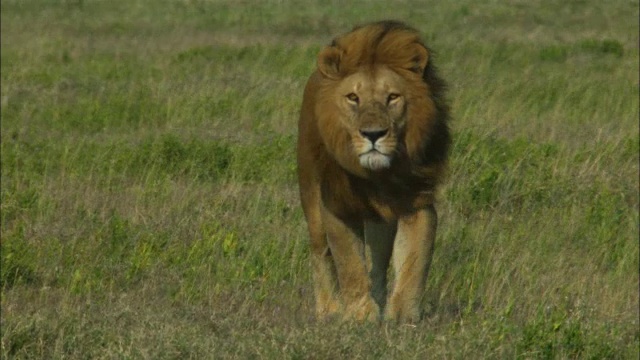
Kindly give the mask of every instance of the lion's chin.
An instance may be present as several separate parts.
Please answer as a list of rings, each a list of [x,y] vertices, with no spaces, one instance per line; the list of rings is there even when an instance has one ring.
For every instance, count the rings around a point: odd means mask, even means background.
[[[391,157],[374,150],[360,155],[359,158],[360,165],[364,168],[371,170],[381,170],[389,168],[391,164]]]

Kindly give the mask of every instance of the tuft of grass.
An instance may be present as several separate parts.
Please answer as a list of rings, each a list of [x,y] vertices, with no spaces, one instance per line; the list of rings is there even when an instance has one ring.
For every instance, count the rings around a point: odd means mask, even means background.
[[[2,271],[0,274],[0,288],[5,289],[9,289],[17,285],[23,284],[30,285],[36,285],[38,282],[38,277],[33,265],[34,261],[33,259],[35,255],[24,240],[24,225],[20,224],[12,233],[5,232],[2,243],[0,245],[0,257],[2,265]]]
[[[568,58],[569,50],[563,46],[553,45],[551,46],[547,46],[541,49],[539,55],[541,60],[546,61],[564,62]]]
[[[599,40],[597,39],[586,39],[574,44],[551,45],[543,47],[539,52],[540,60],[556,62],[566,62],[570,57],[574,57],[585,54],[596,57],[609,55],[621,58],[624,54],[624,46],[620,41],[612,39]]]
[[[590,52],[596,54],[608,54],[619,57],[622,57],[624,53],[624,47],[621,42],[611,39],[600,40],[602,41],[591,39],[580,42],[579,46],[582,50],[586,52]]]

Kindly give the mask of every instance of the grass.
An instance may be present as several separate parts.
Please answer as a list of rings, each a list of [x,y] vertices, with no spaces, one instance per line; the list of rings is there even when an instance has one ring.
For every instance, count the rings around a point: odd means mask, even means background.
[[[6,358],[286,358],[290,359],[523,358],[638,359],[640,341],[638,299],[639,152],[638,1],[506,2],[377,2],[263,1],[7,1],[1,3],[1,357]],[[435,61],[450,84],[454,137],[450,176],[439,200],[440,225],[434,260],[424,299],[425,319],[414,327],[314,322],[306,228],[298,202],[294,156],[297,114],[305,82],[321,46],[356,24],[385,16],[415,24],[436,51]]]

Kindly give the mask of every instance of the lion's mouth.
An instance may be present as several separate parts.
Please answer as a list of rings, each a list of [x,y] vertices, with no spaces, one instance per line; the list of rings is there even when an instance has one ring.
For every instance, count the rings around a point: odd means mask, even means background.
[[[380,170],[385,169],[390,167],[391,163],[391,156],[383,153],[376,149],[371,149],[366,152],[359,155],[359,161],[361,166],[367,169],[374,170]]]

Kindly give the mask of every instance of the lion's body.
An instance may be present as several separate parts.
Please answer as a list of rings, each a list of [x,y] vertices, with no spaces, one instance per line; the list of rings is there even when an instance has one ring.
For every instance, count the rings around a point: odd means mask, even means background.
[[[447,125],[448,109],[442,97],[444,85],[436,75],[429,59],[429,52],[420,41],[416,31],[398,22],[380,22],[361,27],[335,40],[319,54],[317,71],[312,74],[305,89],[299,124],[298,169],[301,198],[311,237],[311,255],[318,318],[340,312],[347,318],[376,320],[383,310],[386,319],[412,322],[419,317],[419,304],[431,258],[437,219],[434,207],[434,192],[444,173],[450,139]],[[387,305],[387,268],[393,251],[395,282]]]

